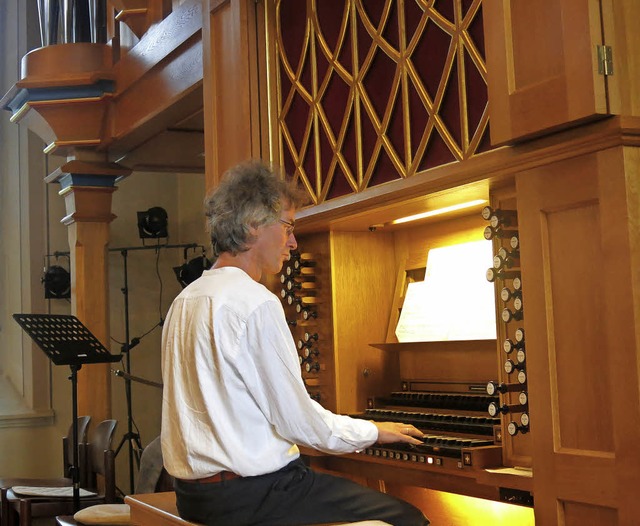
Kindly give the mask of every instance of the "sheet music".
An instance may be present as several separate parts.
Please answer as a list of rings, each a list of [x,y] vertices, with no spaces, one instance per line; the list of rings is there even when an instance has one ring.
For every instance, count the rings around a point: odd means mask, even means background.
[[[485,275],[486,269],[492,265],[492,245],[485,240],[429,250],[425,281],[409,283],[396,331],[396,336],[400,342],[421,342],[496,339],[495,295],[492,283],[487,282]]]

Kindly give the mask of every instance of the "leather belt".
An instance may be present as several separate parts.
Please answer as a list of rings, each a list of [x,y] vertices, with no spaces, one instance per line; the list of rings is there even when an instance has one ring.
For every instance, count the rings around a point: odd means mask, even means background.
[[[180,479],[181,481],[189,483],[218,483],[224,481],[232,480],[237,478],[241,478],[241,476],[229,471],[222,471],[214,475],[208,477],[197,479]]]

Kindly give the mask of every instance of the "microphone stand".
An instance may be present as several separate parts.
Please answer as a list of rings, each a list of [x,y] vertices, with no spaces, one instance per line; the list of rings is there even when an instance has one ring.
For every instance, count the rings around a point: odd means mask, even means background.
[[[134,476],[134,451],[136,463],[139,469],[140,455],[142,450],[142,446],[139,434],[133,431],[131,384],[131,379],[124,375],[127,416],[127,431],[123,436],[115,452],[115,456],[117,456],[124,444],[128,442],[128,453],[129,477],[131,492],[133,494],[135,485]],[[125,332],[125,342],[122,346],[122,352],[125,357],[125,366],[127,374],[131,369],[130,350],[138,344],[140,340],[136,338],[130,342],[129,306],[128,291],[128,276],[127,259],[128,253],[127,249],[122,249],[121,254],[123,258],[124,284],[122,291],[124,298]]]
[[[200,247],[195,243],[186,244],[170,244],[151,246],[110,248],[109,251],[120,251],[123,258],[124,283],[121,289],[124,299],[125,335],[125,342],[120,349],[125,357],[124,367],[125,371],[117,375],[123,377],[125,382],[125,389],[127,416],[127,430],[115,451],[116,457],[126,442],[128,445],[129,458],[128,459],[130,490],[132,495],[135,487],[135,478],[134,457],[138,469],[141,455],[143,449],[139,433],[135,432],[133,428],[131,382],[135,378],[130,374],[131,368],[130,350],[140,343],[140,338],[130,339],[129,304],[128,275],[127,257],[129,251],[146,250],[156,250],[174,248],[181,248],[186,249]]]

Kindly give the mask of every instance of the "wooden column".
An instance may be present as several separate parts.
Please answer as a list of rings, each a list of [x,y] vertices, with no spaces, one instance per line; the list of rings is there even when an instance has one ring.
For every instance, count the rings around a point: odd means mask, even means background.
[[[258,66],[257,45],[255,38],[256,10],[261,8],[255,2],[248,0],[208,0],[203,3],[207,8],[203,15],[202,27],[205,131],[206,185],[208,191],[216,186],[222,174],[230,167],[249,158],[260,158],[262,154],[260,139],[260,113],[258,101]]]
[[[72,312],[108,349],[109,341],[109,315],[107,246],[109,241],[109,224],[116,216],[111,213],[112,194],[116,190],[115,183],[117,178],[128,175],[129,171],[114,164],[71,160],[46,178],[46,182],[58,182],[61,186],[60,194],[65,198],[67,215],[60,221],[67,226],[70,251],[72,290]],[[110,364],[83,365],[78,374],[78,413],[85,415],[91,415],[95,423],[111,417]]]

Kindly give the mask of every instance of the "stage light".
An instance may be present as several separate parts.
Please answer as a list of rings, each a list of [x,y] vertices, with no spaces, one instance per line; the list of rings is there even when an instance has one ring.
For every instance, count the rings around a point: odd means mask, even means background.
[[[200,277],[204,270],[211,268],[211,263],[204,254],[203,255],[192,259],[180,266],[173,268],[179,283],[180,283],[183,288]]]
[[[161,207],[153,207],[145,211],[141,211],[137,212],[137,221],[139,233],[139,237],[142,239],[149,238],[168,238],[168,229],[167,231],[168,219],[167,212]]]
[[[45,290],[45,299],[66,299],[71,297],[71,282],[70,273],[62,267],[57,265],[53,265],[45,270],[44,276],[42,278]]]

